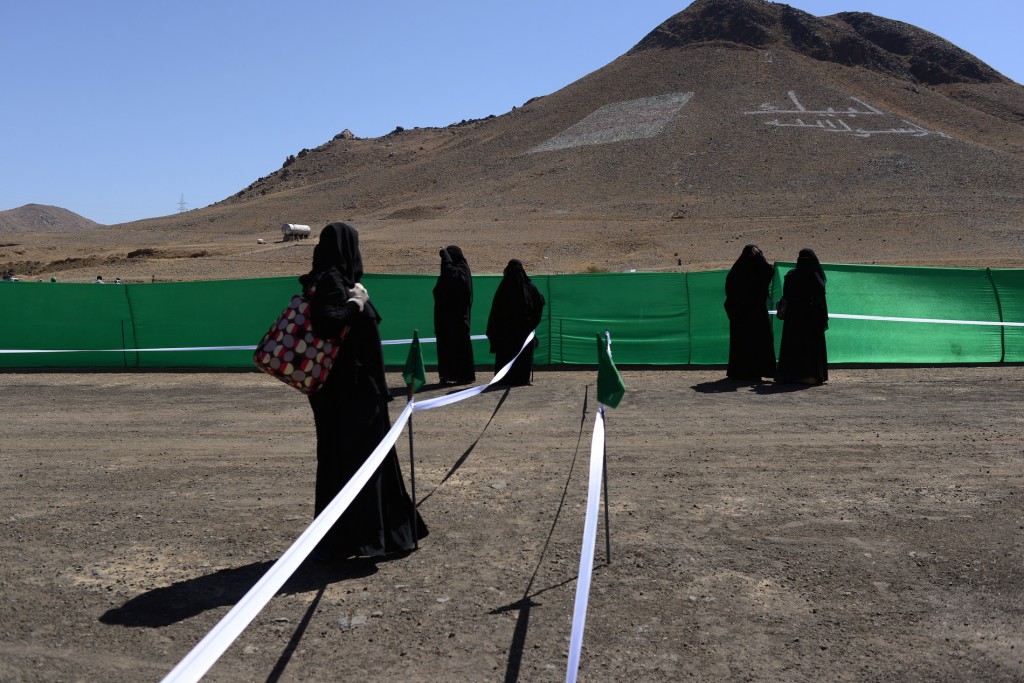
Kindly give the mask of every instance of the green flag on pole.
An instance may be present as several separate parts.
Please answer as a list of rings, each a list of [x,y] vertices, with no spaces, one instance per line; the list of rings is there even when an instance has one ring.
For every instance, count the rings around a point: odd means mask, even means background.
[[[403,377],[407,385],[412,384],[413,392],[418,391],[426,382],[426,376],[425,369],[422,357],[418,335],[418,330],[414,330],[414,334],[412,342],[403,372]]]
[[[611,357],[610,344],[610,335],[606,332],[604,336],[600,333],[596,333],[598,352],[598,377],[597,390],[598,400],[603,404],[613,408],[617,407],[626,390],[624,383]]]

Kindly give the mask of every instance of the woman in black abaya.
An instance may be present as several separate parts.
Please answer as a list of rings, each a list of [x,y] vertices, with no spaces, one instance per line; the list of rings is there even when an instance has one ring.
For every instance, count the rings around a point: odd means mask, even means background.
[[[437,342],[438,370],[441,384],[467,384],[475,381],[475,365],[470,333],[471,308],[473,299],[472,286],[472,277],[469,264],[459,246],[452,245],[440,250],[441,270],[433,291],[434,301],[434,326]]]
[[[775,375],[775,357],[773,331],[767,305],[768,290],[774,274],[774,268],[755,245],[746,245],[726,277],[725,290],[725,307],[730,323],[729,359],[727,373],[728,378],[744,380],[757,380]]]
[[[386,405],[390,398],[385,375],[381,342],[378,327],[380,317],[360,282],[363,269],[356,229],[345,223],[331,223],[324,228],[314,252],[311,271],[299,279],[309,299],[313,329],[318,336],[340,341],[339,351],[323,388],[308,398],[314,414],[317,442],[317,469],[314,512],[318,516],[365,461],[392,426]],[[427,536],[427,530],[406,491],[394,447],[374,475],[318,546],[314,556],[319,559],[345,559],[351,557],[380,557],[413,551],[417,539]]]
[[[516,356],[530,332],[535,329],[541,320],[545,299],[527,275],[521,261],[515,258],[509,261],[494,296],[489,316],[486,333],[490,343],[491,350],[495,355],[495,373]],[[529,385],[532,370],[534,349],[537,344],[536,338],[522,353],[507,375],[498,383],[510,386]]]
[[[825,333],[828,328],[828,313],[826,301],[826,276],[814,251],[810,249],[801,249],[795,268],[785,275],[783,295],[785,313],[779,359],[776,377],[777,381],[810,384],[821,384],[828,381],[827,355]]]

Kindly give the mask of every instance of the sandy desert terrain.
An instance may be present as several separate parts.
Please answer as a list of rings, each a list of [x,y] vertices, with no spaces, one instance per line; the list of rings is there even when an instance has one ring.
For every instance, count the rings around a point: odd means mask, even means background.
[[[608,412],[608,505],[612,560],[607,562],[601,521],[580,680],[707,681],[1024,681],[1024,470],[1021,367],[966,368],[834,369],[829,385],[806,389],[725,381],[721,370],[622,370],[629,390],[619,408]],[[301,394],[259,373],[22,374],[4,374],[5,425],[0,470],[2,531],[0,681],[158,681],[192,648],[297,537],[312,516],[314,440],[310,410]],[[397,561],[302,568],[206,675],[209,681],[333,681],[352,674],[368,681],[563,681],[583,523],[595,383],[593,370],[537,372],[533,386],[493,392],[414,417],[417,498],[430,532],[417,552]],[[407,438],[397,444],[408,477]],[[394,394],[401,394],[401,376],[391,375]]]

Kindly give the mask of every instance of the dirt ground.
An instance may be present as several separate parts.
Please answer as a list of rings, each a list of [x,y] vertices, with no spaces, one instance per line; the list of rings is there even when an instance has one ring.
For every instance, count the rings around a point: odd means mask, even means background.
[[[1024,431],[1024,367],[834,369],[828,386],[807,388],[725,381],[721,369],[622,369],[629,391],[607,423],[611,562],[607,561],[602,519],[580,671],[583,681],[1024,681]],[[0,681],[156,681],[168,673],[300,534],[312,515],[314,439],[311,412],[301,394],[255,371],[231,373],[5,373],[0,470],[0,605]],[[537,371],[533,386],[493,392],[414,417],[417,498],[431,535],[407,558],[387,562],[303,566],[205,676],[211,681],[564,681],[582,532],[596,373],[582,370]],[[408,438],[403,434],[398,449],[408,479]],[[389,375],[396,394],[402,378]]]

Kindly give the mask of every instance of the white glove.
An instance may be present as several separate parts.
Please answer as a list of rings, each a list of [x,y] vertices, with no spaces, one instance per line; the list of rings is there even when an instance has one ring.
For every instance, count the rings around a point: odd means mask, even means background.
[[[361,313],[363,310],[365,305],[369,298],[368,292],[361,283],[356,283],[350,291],[350,297],[348,301],[356,303]]]

